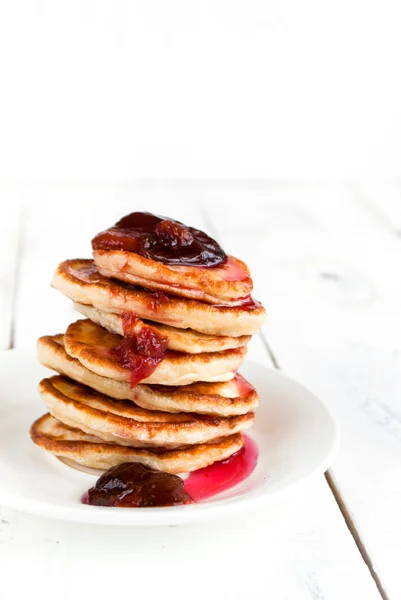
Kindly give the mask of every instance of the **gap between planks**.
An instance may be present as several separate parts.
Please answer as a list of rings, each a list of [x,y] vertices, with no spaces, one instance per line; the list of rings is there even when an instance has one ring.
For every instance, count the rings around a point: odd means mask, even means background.
[[[382,211],[380,209],[375,203],[373,199],[369,198],[364,190],[360,186],[353,184],[351,188],[354,197],[363,209],[375,220],[376,224],[396,238],[401,240],[401,228],[392,222],[392,219]]]
[[[7,348],[9,350],[13,349],[15,344],[15,328],[16,308],[19,288],[20,280],[20,271],[24,246],[24,235],[26,227],[26,219],[27,215],[25,207],[21,207],[18,220],[17,237],[17,246],[14,264],[14,278],[12,292],[11,304],[10,321],[9,338]]]
[[[338,487],[331,473],[329,468],[325,474],[326,481],[342,515],[345,523],[357,547],[359,552],[367,567],[376,585],[377,589],[383,600],[390,600],[375,569],[366,547],[362,540],[356,525],[350,513]],[[260,338],[275,368],[281,370],[279,363],[263,332],[260,332]]]

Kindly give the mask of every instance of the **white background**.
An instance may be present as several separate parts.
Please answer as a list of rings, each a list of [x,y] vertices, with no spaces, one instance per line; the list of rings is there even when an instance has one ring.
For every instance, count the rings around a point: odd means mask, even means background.
[[[9,185],[27,181],[118,181],[152,177],[285,178],[352,178],[401,175],[400,3],[396,0],[243,0],[147,0],[72,0],[65,2],[50,0],[3,0],[0,5],[0,178]]]

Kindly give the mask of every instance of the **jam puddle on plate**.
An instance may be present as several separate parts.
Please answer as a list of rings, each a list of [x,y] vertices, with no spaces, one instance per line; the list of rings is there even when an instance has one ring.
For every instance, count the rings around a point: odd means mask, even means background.
[[[104,473],[90,490],[83,495],[81,503],[102,506],[129,507],[153,507],[172,506],[200,502],[229,489],[242,482],[252,473],[256,466],[258,454],[257,444],[245,434],[243,447],[229,458],[193,472],[184,480],[178,476],[160,472],[149,468],[139,463],[126,463],[113,467]]]
[[[258,455],[258,449],[256,443],[249,437],[244,434],[244,445],[240,450],[226,460],[216,462],[209,466],[190,473],[188,477],[185,481],[185,488],[194,502],[199,502],[229,489],[245,480],[254,470],[256,466]]]

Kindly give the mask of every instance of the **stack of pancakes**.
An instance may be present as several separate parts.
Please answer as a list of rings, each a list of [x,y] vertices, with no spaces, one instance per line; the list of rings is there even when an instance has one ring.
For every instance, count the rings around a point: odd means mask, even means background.
[[[37,340],[39,362],[60,374],[40,381],[39,390],[49,412],[32,424],[31,435],[35,443],[70,463],[104,470],[125,462],[139,462],[156,469],[171,473],[189,472],[227,458],[243,446],[242,432],[252,425],[258,396],[253,386],[237,373],[247,351],[247,344],[263,323],[266,313],[261,304],[251,299],[252,283],[246,264],[230,256],[216,266],[210,267],[168,264],[124,249],[98,249],[95,245],[94,260],[68,260],[60,264],[51,284],[73,301],[75,309],[86,318],[71,324],[63,335],[45,336]]]

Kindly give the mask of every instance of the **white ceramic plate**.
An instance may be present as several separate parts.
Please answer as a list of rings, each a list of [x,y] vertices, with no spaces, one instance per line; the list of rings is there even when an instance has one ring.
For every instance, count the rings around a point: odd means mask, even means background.
[[[249,508],[252,503],[265,500],[316,473],[323,473],[329,466],[338,442],[338,434],[335,421],[326,406],[306,389],[280,372],[252,362],[245,363],[241,371],[257,388],[261,401],[255,424],[249,434],[258,444],[259,454],[257,467],[247,479],[233,488],[210,499],[197,504],[173,507],[132,509],[89,506],[80,502],[81,495],[94,484],[97,476],[72,469],[31,442],[29,432],[30,424],[46,410],[36,391],[39,380],[51,372],[38,364],[32,355],[12,350],[0,355],[0,504],[27,512],[65,520],[116,525],[168,525],[201,520]]]

